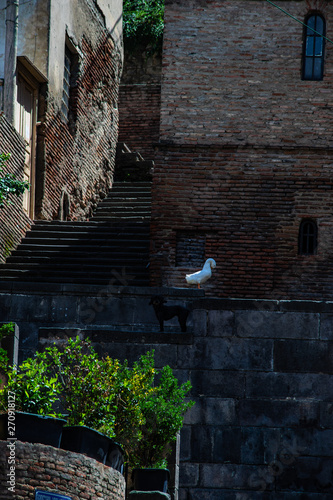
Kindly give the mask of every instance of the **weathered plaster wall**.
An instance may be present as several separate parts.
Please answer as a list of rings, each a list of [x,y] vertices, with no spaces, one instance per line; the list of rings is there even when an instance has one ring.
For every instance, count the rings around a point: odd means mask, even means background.
[[[83,35],[95,48],[100,42],[100,32],[105,30],[106,33],[110,33],[111,38],[115,46],[121,57],[122,52],[121,37],[122,30],[119,21],[122,11],[122,2],[119,0],[113,0],[112,3],[104,1],[100,2],[94,2],[83,0],[73,0],[69,2],[65,0],[51,0],[50,11],[50,39],[48,65],[48,72],[50,87],[53,96],[56,100],[55,107],[60,107],[63,87],[63,75],[64,53],[65,41],[66,33],[80,52]]]
[[[35,491],[40,490],[68,496],[73,500],[80,500],[85,499],[90,500],[101,498],[112,500],[125,500],[125,478],[117,471],[81,454],[74,453],[40,444],[23,443],[19,441],[0,441],[0,499],[5,500],[35,499]],[[14,491],[7,489],[12,486],[8,479],[13,479]],[[10,467],[15,468],[9,477]],[[15,466],[10,462],[15,456]],[[7,445],[12,444],[10,449]]]
[[[26,56],[39,70],[45,76],[47,76],[48,70],[48,45],[49,39],[48,35],[49,31],[49,14],[50,0],[32,0],[28,2],[20,2],[19,9],[17,51],[17,56]],[[7,0],[0,0],[0,78],[4,78],[4,60],[6,33],[6,8]]]
[[[93,206],[102,194],[111,188],[118,132],[118,89],[121,67],[121,56],[113,42],[102,29],[96,29],[93,41],[84,36],[79,40],[79,48],[82,55],[79,75],[73,92],[75,109],[72,109],[70,124],[64,123],[57,106],[50,101],[45,119],[45,157],[46,163],[44,187],[38,202],[39,217],[49,219],[58,218],[62,190],[67,191],[71,199],[71,219],[83,219],[91,215]]]

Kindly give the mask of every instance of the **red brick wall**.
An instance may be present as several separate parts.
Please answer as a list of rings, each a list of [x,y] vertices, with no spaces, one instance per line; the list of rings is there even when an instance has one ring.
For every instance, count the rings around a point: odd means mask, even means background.
[[[153,144],[159,142],[160,122],[161,88],[161,73],[162,63],[160,51],[149,53],[150,48],[141,43],[134,48],[128,47],[125,42],[124,59],[124,67],[119,90],[119,142],[125,142],[130,149],[138,152],[143,156],[145,160],[154,160],[154,151]]]
[[[7,441],[0,441],[0,499],[6,500],[13,499],[19,500],[28,499],[34,499],[36,489],[66,495],[75,500],[90,500],[99,498],[111,500],[125,500],[125,481],[123,476],[117,471],[83,455],[39,444],[24,443],[15,441],[15,493],[8,491],[9,467],[8,460],[10,452]]]
[[[200,143],[273,145],[332,146],[333,111],[330,98],[333,81],[333,45],[327,42],[326,47],[324,81],[301,81],[301,64],[303,29],[301,25],[264,0],[247,0],[191,1],[191,7],[186,3],[166,0],[162,89],[161,139],[192,144]],[[276,1],[282,8],[303,22],[310,9],[320,8],[326,19],[328,37],[333,39],[333,7],[330,2],[313,0],[293,1]]]
[[[160,106],[160,98],[161,88],[159,84],[122,84],[120,87],[119,104],[119,113],[120,117],[119,130],[119,142],[125,142],[131,150],[139,152],[145,160],[149,160],[154,159],[154,151],[153,144],[158,142],[159,138]]]
[[[333,46],[327,42],[324,80],[320,82],[301,81],[302,26],[265,1],[193,1],[190,6],[169,0],[166,5],[161,106],[161,146],[157,148],[153,191],[151,276],[153,285],[186,286],[185,274],[199,269],[176,266],[177,238],[190,231],[193,236],[205,237],[205,258],[212,257],[218,262],[212,278],[204,287],[208,294],[226,297],[288,298],[301,299],[333,298],[332,239],[333,235],[332,156],[332,108],[329,95],[333,77]],[[327,36],[332,38],[333,6],[329,3],[311,0],[277,2],[281,7],[302,20],[309,11],[320,4],[327,21]],[[318,226],[318,251],[316,256],[298,256],[298,232],[301,221],[307,218],[315,219]]]
[[[23,199],[21,195],[19,198],[10,195],[11,204],[0,209],[0,262],[4,262],[6,258],[10,253],[18,244],[25,233],[30,227],[32,221],[27,216],[23,209]],[[0,153],[10,153],[11,157],[5,165],[3,170],[4,174],[11,173],[15,175],[18,180],[23,180],[23,173],[25,154],[25,146],[23,141],[20,136],[7,120],[4,115],[0,115]]]
[[[120,56],[111,39],[101,32],[94,46],[84,37],[80,42],[80,49],[83,55],[76,91],[77,99],[77,117],[74,130],[61,120],[60,113],[54,114],[50,100],[46,120],[45,134],[46,154],[45,189],[39,211],[39,217],[50,219],[58,217],[61,192],[64,188],[71,197],[71,219],[83,219],[90,216],[99,198],[99,193],[107,191],[112,183],[116,147],[118,131],[118,112],[117,107],[120,64]]]
[[[331,168],[333,160],[332,151],[293,150],[238,148],[199,147],[195,148],[174,146],[161,148],[155,167],[153,191],[151,275],[153,284],[186,287],[185,274],[199,270],[189,267],[176,267],[176,235],[185,231],[206,236],[205,257],[216,259],[217,266],[210,281],[203,286],[208,294],[216,294],[224,297],[317,298],[333,298],[333,252],[332,247],[333,225],[333,205]],[[313,256],[298,256],[298,234],[300,221],[307,218],[316,219],[318,226],[318,253]]]

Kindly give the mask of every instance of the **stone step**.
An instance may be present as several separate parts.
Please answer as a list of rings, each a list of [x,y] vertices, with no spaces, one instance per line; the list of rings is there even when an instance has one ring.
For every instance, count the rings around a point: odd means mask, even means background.
[[[125,221],[130,220],[134,222],[138,221],[137,222],[150,220],[150,215],[148,216],[138,216],[134,215],[131,217],[128,216],[123,218],[118,215],[119,216],[113,215],[96,215],[95,218],[96,221],[102,222],[110,220],[123,220]]]
[[[150,207],[143,208],[139,208],[126,207],[128,208],[120,207],[115,207],[102,206],[98,208],[94,214],[94,219],[102,214],[109,215],[114,218],[118,217],[127,219],[131,220],[135,217],[139,218],[140,217],[151,217],[151,211]]]
[[[35,255],[29,256],[25,255],[14,257],[5,263],[0,263],[0,270],[21,269],[29,269],[37,266],[41,266],[45,269],[51,266],[61,266],[62,269],[67,268],[69,269],[78,267],[83,270],[88,266],[99,268],[108,266],[119,265],[123,262],[127,265],[134,265],[139,262],[142,263],[147,262],[147,258],[142,252],[141,257],[137,250],[137,252],[130,252],[125,255],[119,252],[120,253],[109,255],[105,254],[98,257],[98,260],[93,256],[90,260],[88,256],[60,256],[55,254],[34,256]]]
[[[22,247],[34,245],[53,246],[73,245],[74,246],[79,245],[93,247],[91,248],[102,246],[111,246],[116,243],[116,239],[101,237],[96,237],[92,236],[88,238],[86,237],[75,237],[75,233],[67,236],[61,237],[62,236],[52,237],[48,235],[44,238],[40,236],[30,237],[23,240],[20,246]],[[128,241],[135,243],[139,241],[147,241],[147,235],[142,235],[141,239],[139,239],[139,235],[135,235],[135,238],[119,238],[118,241],[125,244],[128,244]]]
[[[97,251],[83,251],[77,252],[55,249],[21,251],[17,251],[11,256],[7,260],[6,264],[0,264],[0,269],[4,266],[12,265],[27,262],[37,262],[42,263],[51,261],[55,263],[86,262],[84,261],[95,260],[98,256],[98,261],[105,263],[116,261],[126,258],[127,262],[134,258],[138,259],[141,253],[143,256],[145,249],[148,253],[148,246],[137,246],[124,249],[120,245],[118,248],[104,249]]]
[[[113,271],[121,272],[125,269],[127,274],[131,276],[131,284],[137,286],[146,286],[150,283],[148,279],[150,232],[150,213],[151,183],[115,183],[108,196],[99,205],[93,218],[86,222],[36,221],[19,246],[0,268],[0,280],[22,282],[96,284],[107,284]]]
[[[0,284],[7,282],[20,283],[23,285],[19,288],[22,291],[29,288],[29,284],[35,284],[40,283],[44,285],[49,285],[53,284],[62,285],[66,284],[73,285],[87,285],[104,287],[109,285],[110,281],[112,282],[114,274],[103,278],[91,277],[85,277],[57,276],[59,277],[39,276],[24,275],[12,275],[4,277],[1,276]],[[139,274],[135,277],[127,280],[122,286],[126,285],[127,286],[144,287],[149,286],[149,280],[145,275],[139,276]],[[121,270],[115,269],[118,273],[121,277]],[[27,283],[26,287],[23,286],[24,283]],[[129,271],[127,271],[127,275],[129,275]]]
[[[109,194],[120,190],[126,190],[126,192],[143,191],[148,191],[150,192],[152,184],[151,182],[130,182],[121,181],[117,182],[114,182],[112,188],[109,193]]]
[[[99,206],[104,205],[109,206],[118,205],[116,206],[127,207],[132,207],[130,208],[138,207],[138,208],[142,207],[146,207],[150,206],[150,197],[142,200],[142,196],[138,198],[134,197],[133,198],[121,196],[115,197],[106,198],[101,202]]]

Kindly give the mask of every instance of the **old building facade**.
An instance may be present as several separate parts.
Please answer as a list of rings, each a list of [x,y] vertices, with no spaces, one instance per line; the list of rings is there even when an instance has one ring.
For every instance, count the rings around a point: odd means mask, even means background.
[[[1,215],[2,233],[7,232],[7,236],[13,243],[9,245],[12,249],[18,242],[14,233],[20,232],[22,237],[32,219],[84,220],[89,217],[98,200],[110,187],[112,183],[118,128],[118,89],[122,66],[122,2],[118,0],[106,1],[102,0],[48,1],[33,0],[21,3],[14,14],[9,5],[17,2],[2,0],[0,4],[0,77],[2,81],[2,105],[4,112],[2,119],[10,122],[11,128],[6,124],[7,135],[2,137],[1,151],[12,153],[11,138],[18,134],[23,140],[25,160],[19,168],[11,158],[7,168],[19,177],[29,181],[30,189],[23,199],[17,202],[16,210],[20,215],[12,216],[13,210],[2,210]],[[13,119],[5,111],[9,100],[5,84],[12,81]],[[14,60],[14,77],[11,81],[9,62]],[[6,243],[2,237],[2,260],[6,255]],[[6,51],[11,48],[11,58],[6,58]]]
[[[186,286],[184,275],[201,267],[206,257],[212,257],[218,262],[214,276],[205,286],[206,293],[224,297],[313,299],[332,298],[332,235],[332,122],[331,89],[333,76],[331,31],[333,6],[330,1],[311,0],[270,3],[262,0],[202,1],[183,2],[166,0],[161,94],[160,145],[156,150],[153,192],[151,277],[153,285]],[[315,31],[307,30],[296,20],[318,27]]]

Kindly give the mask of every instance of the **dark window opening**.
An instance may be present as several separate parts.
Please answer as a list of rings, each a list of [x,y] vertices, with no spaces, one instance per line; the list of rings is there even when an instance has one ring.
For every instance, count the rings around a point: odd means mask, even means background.
[[[190,231],[183,232],[179,232],[177,235],[176,248],[176,266],[197,267],[202,267],[205,261],[205,253],[206,239],[205,235],[200,235],[193,233]]]
[[[304,255],[311,255],[316,254],[317,244],[317,224],[313,221],[303,221],[300,226],[299,235],[299,254]]]
[[[63,119],[69,126],[71,133],[75,133],[75,126],[77,115],[78,95],[77,86],[78,88],[79,70],[79,57],[73,45],[71,45],[69,40],[65,47],[64,71],[63,82],[63,89],[61,109],[61,114]]]
[[[326,31],[325,20],[320,14],[311,14],[305,21],[306,26],[304,30],[303,57],[303,65],[302,78],[305,80],[322,80],[324,71],[324,58],[325,40],[323,37]]]
[[[72,63],[71,52],[66,45],[65,52],[64,73],[63,82],[63,86],[62,109],[62,113],[64,118],[68,121],[69,115],[69,103],[70,97],[71,75],[71,69]]]

